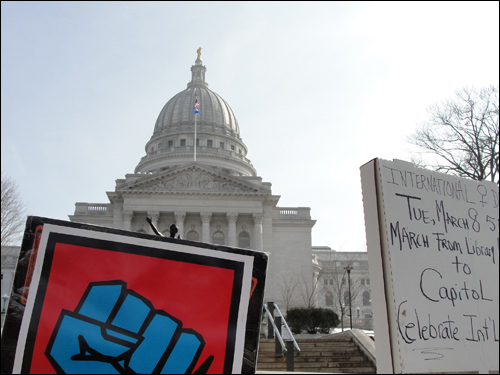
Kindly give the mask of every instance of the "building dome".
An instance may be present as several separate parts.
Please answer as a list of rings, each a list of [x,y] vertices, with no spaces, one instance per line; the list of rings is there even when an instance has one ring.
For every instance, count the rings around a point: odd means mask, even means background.
[[[207,165],[221,168],[234,175],[251,176],[256,176],[256,172],[247,156],[247,148],[241,139],[238,123],[230,106],[221,96],[209,89],[205,79],[206,68],[199,57],[191,68],[192,78],[186,89],[178,93],[167,102],[158,116],[151,139],[146,144],[146,154],[135,169],[136,173],[152,172],[166,169],[195,161]],[[200,113],[194,114],[193,109],[196,98],[200,103],[198,109]],[[196,123],[196,148],[195,145],[195,121]]]

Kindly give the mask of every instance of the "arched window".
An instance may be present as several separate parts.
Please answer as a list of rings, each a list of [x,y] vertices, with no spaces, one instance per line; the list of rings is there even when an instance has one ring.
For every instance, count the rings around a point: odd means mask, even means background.
[[[332,306],[333,304],[333,293],[331,291],[327,291],[325,294],[325,305],[328,306]]]
[[[366,292],[363,292],[363,305],[365,306],[369,306],[371,304],[370,299],[370,293],[368,291],[364,291]]]
[[[246,231],[245,233],[244,231],[240,233],[238,237],[238,246],[241,248],[250,248],[250,236]]]
[[[187,235],[187,240],[195,241],[199,241],[199,236],[197,232],[193,230],[191,230]]]
[[[224,245],[225,243],[225,237],[223,233],[219,231],[216,231],[212,236],[212,243],[215,244]]]

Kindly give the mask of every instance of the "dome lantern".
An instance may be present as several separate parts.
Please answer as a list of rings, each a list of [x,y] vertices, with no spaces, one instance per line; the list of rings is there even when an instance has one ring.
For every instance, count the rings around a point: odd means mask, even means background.
[[[202,61],[198,58],[195,63],[191,68],[192,75],[191,82],[189,82],[187,86],[189,87],[198,86],[203,86],[208,88],[209,84],[205,82],[205,74],[207,69],[203,64],[202,66]]]

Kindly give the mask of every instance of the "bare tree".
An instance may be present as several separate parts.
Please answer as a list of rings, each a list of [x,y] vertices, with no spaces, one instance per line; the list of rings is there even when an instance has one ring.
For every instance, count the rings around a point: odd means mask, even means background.
[[[17,185],[11,178],[7,177],[2,172],[1,177],[1,246],[17,244],[20,240],[20,234],[24,228],[25,218],[24,216],[25,212],[25,207],[19,196],[19,193]]]
[[[277,282],[279,292],[285,305],[285,311],[288,311],[294,302],[296,298],[297,294],[297,290],[299,283],[299,281],[296,275],[290,272],[282,272]]]
[[[313,267],[313,275],[303,269],[300,275],[298,275],[298,279],[299,293],[303,301],[304,305],[308,308],[315,307],[316,302],[320,288],[320,278],[323,271],[318,267]],[[312,277],[312,283],[310,281]]]
[[[333,303],[332,307],[334,311],[338,312],[342,325],[344,316],[348,316],[349,306],[349,298],[348,296],[349,290],[348,286],[349,282],[346,267],[352,267],[356,257],[356,253],[342,252],[331,251],[326,258],[321,258],[321,274],[323,280],[327,280],[328,284],[323,284],[322,290],[322,294],[332,293],[333,297]],[[350,291],[351,297],[351,301],[355,301],[359,293],[364,289],[359,276],[355,276],[351,274],[350,281],[351,286]]]
[[[431,161],[420,154],[420,160],[414,159],[417,164],[442,172],[455,174],[461,177],[467,177],[479,181],[488,179],[499,183],[499,95],[499,87],[494,85],[479,89],[464,88],[456,92],[455,98],[434,105],[428,108],[429,118],[421,128],[407,138],[408,142],[419,147],[425,153],[437,156],[437,160]]]

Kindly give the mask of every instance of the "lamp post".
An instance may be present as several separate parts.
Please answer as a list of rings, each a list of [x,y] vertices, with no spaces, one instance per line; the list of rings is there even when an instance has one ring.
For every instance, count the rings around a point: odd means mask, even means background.
[[[2,313],[5,313],[6,312],[6,308],[5,305],[7,301],[9,298],[10,297],[6,294],[5,293],[2,297],[3,303],[2,309]]]
[[[350,324],[350,328],[352,331],[352,308],[351,293],[350,274],[350,273],[353,268],[349,265],[350,266],[345,267],[346,272],[347,270],[348,276],[348,281],[349,299],[349,308]]]
[[[344,331],[344,319],[345,309],[345,305],[346,304],[342,303],[341,308],[341,320],[342,326],[341,324],[342,330],[343,333]]]

